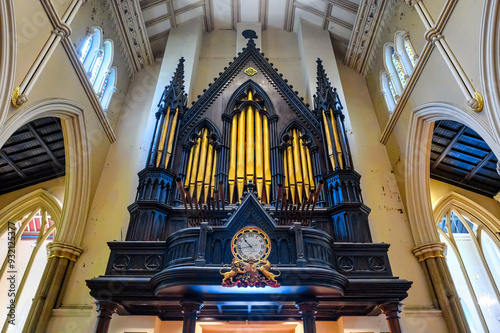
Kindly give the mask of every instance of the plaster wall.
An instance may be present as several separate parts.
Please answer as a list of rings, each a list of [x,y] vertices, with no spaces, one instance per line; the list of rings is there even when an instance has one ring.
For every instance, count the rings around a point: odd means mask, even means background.
[[[46,190],[56,198],[62,203],[64,199],[65,183],[65,177],[63,176],[58,178],[43,182],[18,190],[1,195],[0,196],[0,211],[12,202],[38,189],[42,189]]]

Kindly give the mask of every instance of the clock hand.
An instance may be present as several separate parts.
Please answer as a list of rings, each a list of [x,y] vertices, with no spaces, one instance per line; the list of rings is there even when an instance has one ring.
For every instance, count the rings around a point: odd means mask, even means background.
[[[248,245],[250,247],[253,249],[253,245],[252,247],[244,237],[243,239]]]

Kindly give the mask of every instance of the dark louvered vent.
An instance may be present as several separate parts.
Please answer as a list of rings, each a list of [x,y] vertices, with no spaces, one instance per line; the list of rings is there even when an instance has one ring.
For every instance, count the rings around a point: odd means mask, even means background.
[[[474,131],[465,125],[453,121],[443,120],[435,123],[432,141],[430,164],[430,174],[432,178],[488,196],[494,196],[500,189],[500,177],[496,170],[496,164],[498,160],[486,142]]]
[[[0,151],[0,194],[2,194],[16,190],[35,184],[65,175],[65,161],[64,142],[60,119],[50,117],[35,120],[19,128],[7,141]]]

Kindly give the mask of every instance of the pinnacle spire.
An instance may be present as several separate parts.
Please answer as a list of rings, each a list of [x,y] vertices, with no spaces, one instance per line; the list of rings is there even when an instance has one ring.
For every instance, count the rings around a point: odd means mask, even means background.
[[[328,110],[331,108],[334,112],[342,114],[342,106],[336,88],[332,88],[331,82],[329,80],[324,68],[322,60],[319,57],[316,62],[317,62],[317,89],[316,94],[314,98],[315,109],[318,111],[324,110]]]
[[[186,109],[187,99],[187,95],[184,89],[184,57],[181,57],[178,64],[170,83],[166,86],[160,101],[158,105],[159,109],[159,112],[166,112],[169,106],[172,109],[178,109],[181,113]]]

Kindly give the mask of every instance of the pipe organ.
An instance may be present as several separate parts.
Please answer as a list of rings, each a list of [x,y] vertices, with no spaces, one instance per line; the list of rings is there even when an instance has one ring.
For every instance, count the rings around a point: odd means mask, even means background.
[[[230,203],[238,202],[242,196],[245,184],[250,180],[256,184],[258,196],[261,196],[263,202],[270,203],[272,198],[271,191],[270,145],[269,138],[269,128],[268,119],[266,115],[260,113],[256,108],[253,103],[244,103],[241,105],[247,105],[238,113],[234,115],[232,119],[230,149],[230,160],[228,178],[229,189],[228,198]],[[250,101],[259,100],[250,89],[247,93],[246,101]]]
[[[185,186],[185,190],[190,192],[193,199],[201,203],[206,203],[215,196],[214,190],[217,191],[215,184],[215,170],[217,161],[216,146],[216,136],[206,126],[193,135],[191,142],[191,150],[189,155],[187,171],[184,186]]]
[[[285,189],[286,196],[291,199],[291,203],[301,203],[308,198],[310,191],[315,189],[310,153],[309,148],[310,143],[306,135],[303,135],[301,131],[297,129],[292,129],[284,136],[283,141],[285,142],[284,159]]]

